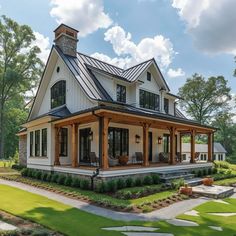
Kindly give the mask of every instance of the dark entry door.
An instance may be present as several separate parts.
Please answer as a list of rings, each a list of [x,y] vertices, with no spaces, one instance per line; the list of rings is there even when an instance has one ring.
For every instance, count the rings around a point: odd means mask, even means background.
[[[91,146],[91,142],[89,138],[89,133],[90,135],[91,129],[89,128],[84,128],[86,129],[81,129],[79,132],[79,141],[80,159],[80,163],[90,163],[90,156]]]
[[[149,132],[148,135],[148,155],[149,161],[152,161],[152,151],[153,147],[152,149],[153,145],[152,147],[153,141],[152,136],[152,132]]]

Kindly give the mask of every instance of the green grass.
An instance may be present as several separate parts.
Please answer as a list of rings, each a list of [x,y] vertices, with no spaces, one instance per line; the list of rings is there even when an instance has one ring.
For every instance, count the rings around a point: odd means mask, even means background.
[[[172,233],[176,236],[197,236],[201,235],[214,236],[231,236],[235,235],[236,229],[235,220],[236,222],[236,217],[222,217],[209,215],[208,212],[236,212],[236,199],[227,199],[228,205],[214,202],[208,202],[200,206],[195,208],[200,213],[199,217],[183,215],[179,216],[179,218],[197,222],[201,226],[195,227],[183,227],[173,226],[164,221],[154,222],[127,222],[117,221],[88,213],[49,199],[44,197],[11,187],[3,185],[0,185],[0,209],[23,218],[31,220],[66,235],[75,236],[95,236],[99,235],[110,236],[122,236],[123,234],[113,231],[105,231],[100,228],[106,227],[130,225],[134,225],[151,226],[161,228],[156,232],[161,233]],[[208,226],[211,225],[223,227],[223,232],[219,232],[211,229]]]
[[[226,179],[215,181],[214,184],[217,185],[222,185],[227,186],[228,185],[235,184],[236,182],[236,177],[232,178]]]

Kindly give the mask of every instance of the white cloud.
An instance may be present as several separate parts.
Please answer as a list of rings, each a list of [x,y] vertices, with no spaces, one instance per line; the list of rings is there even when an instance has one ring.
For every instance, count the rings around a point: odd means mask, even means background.
[[[112,23],[112,21],[108,14],[107,15],[104,11],[103,1],[101,0],[51,0],[52,10],[51,8],[50,15],[56,19],[57,23],[64,23],[76,28],[80,31],[80,36],[85,36],[101,28],[108,28]]]
[[[185,76],[185,72],[181,69],[183,68],[179,68],[175,70],[171,68],[170,68],[167,73],[167,75],[171,78],[173,78]]]
[[[40,55],[39,53],[39,57],[45,64],[46,62],[50,52],[50,45],[49,38],[44,36],[45,35],[38,33],[40,32],[34,32],[35,38],[37,39],[33,42],[32,46],[36,46],[35,45],[39,47],[41,51]]]
[[[188,33],[192,36],[195,46],[199,49],[207,53],[213,54],[220,53],[236,54],[236,27],[234,27],[236,22],[236,16],[235,12],[236,6],[236,0],[198,0],[196,4],[196,0],[172,0],[172,6],[178,10],[178,13],[181,19],[186,22],[186,28]]]
[[[171,63],[175,53],[171,41],[167,38],[161,35],[157,35],[152,38],[143,38],[137,45],[132,41],[132,37],[130,33],[125,31],[122,27],[118,26],[114,26],[106,31],[105,34],[104,40],[111,43],[114,51],[117,57],[111,58],[103,54],[97,53],[92,54],[100,59],[102,59],[114,64],[119,65],[123,65],[123,67],[127,67],[143,61],[154,57],[159,65],[163,70],[167,68]]]

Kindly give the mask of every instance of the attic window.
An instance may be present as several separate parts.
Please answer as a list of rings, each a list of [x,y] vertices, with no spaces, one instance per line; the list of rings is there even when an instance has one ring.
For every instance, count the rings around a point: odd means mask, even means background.
[[[51,88],[51,109],[64,105],[66,102],[66,81],[62,80],[54,84]]]
[[[56,70],[58,74],[60,71],[60,67],[58,66]]]
[[[147,80],[150,81],[151,81],[151,73],[149,72],[147,72]]]

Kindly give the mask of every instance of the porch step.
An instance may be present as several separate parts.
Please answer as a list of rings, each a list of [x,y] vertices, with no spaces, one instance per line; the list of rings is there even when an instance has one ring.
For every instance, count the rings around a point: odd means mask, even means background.
[[[189,184],[187,185],[194,187],[192,186],[197,186],[202,184],[202,178],[193,178],[185,180],[185,184]]]
[[[166,183],[170,182],[174,180],[181,179],[188,180],[193,178],[194,176],[194,174],[178,174],[180,175],[176,175],[170,176],[172,175],[161,177],[163,176],[159,177],[162,179],[160,180]]]

